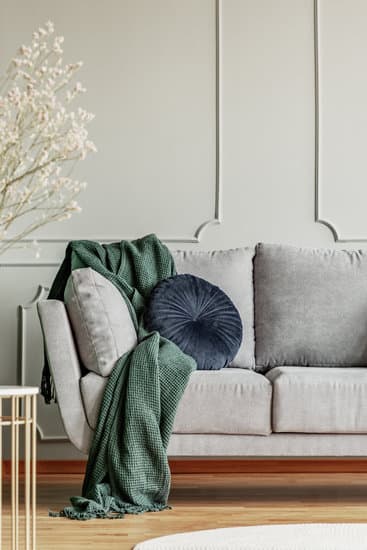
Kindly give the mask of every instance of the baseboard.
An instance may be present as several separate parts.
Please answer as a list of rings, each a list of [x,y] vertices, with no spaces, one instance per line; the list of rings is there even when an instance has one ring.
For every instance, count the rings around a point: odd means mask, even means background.
[[[37,475],[80,475],[85,472],[86,462],[85,460],[37,460]],[[3,460],[3,476],[8,478],[11,474],[11,460]],[[19,461],[19,471],[20,475],[24,475],[24,461]]]
[[[293,458],[289,459],[267,458],[262,459],[222,458],[186,458],[174,458],[169,460],[170,467],[172,474],[190,474],[241,473],[245,474],[278,473],[367,473],[367,458]],[[80,460],[38,460],[37,465],[37,475],[81,475],[85,472],[86,461]],[[3,460],[3,476],[8,477],[11,473],[11,460]],[[19,469],[21,475],[24,471],[23,462],[20,462]]]
[[[176,474],[228,473],[260,474],[273,473],[367,473],[367,458],[283,458],[273,458],[269,458],[239,459],[225,458],[203,459],[190,458],[170,460],[171,472]]]

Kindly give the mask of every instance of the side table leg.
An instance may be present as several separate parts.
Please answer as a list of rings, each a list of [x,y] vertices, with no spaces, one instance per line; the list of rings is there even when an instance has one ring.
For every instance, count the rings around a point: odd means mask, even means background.
[[[30,481],[30,477],[31,432],[31,410],[30,401],[31,397],[27,394],[25,397],[25,456],[24,472],[25,476],[24,482],[25,486],[25,546],[26,550],[30,550]]]
[[[37,431],[37,395],[33,395],[32,398],[32,550],[36,550],[36,453]]]
[[[2,408],[2,399],[0,396],[0,549],[2,546],[2,487],[3,477],[2,466],[3,460],[2,439],[2,421],[3,423],[2,416],[3,413]]]
[[[18,513],[19,503],[18,499],[19,465],[19,426],[17,423],[19,401],[16,396],[12,396],[11,401],[11,497],[12,519],[12,550],[18,550]]]
[[[19,422],[20,418],[19,403],[19,398],[17,395],[15,398],[15,416],[16,420],[15,429],[15,546],[16,550],[20,549],[19,548]]]

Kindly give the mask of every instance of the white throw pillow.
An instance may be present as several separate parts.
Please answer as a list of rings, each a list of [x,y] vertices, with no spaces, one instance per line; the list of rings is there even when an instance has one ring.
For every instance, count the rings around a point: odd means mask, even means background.
[[[116,362],[121,356],[135,347],[137,343],[136,331],[126,303],[119,291],[111,282],[97,272],[90,268],[83,268],[72,271],[65,289],[64,299],[77,344],[81,360],[86,368],[103,376],[109,376]]]

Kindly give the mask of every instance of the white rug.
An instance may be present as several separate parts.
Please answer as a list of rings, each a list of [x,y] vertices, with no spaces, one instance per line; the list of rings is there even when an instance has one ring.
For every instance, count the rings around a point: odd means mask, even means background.
[[[365,524],[298,524],[240,527],[229,528],[183,533],[151,539],[135,546],[135,550],[280,550],[367,550],[367,523]]]

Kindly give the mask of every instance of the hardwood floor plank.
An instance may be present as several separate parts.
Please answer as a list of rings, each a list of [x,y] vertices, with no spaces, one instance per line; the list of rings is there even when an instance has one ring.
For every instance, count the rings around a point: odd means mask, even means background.
[[[309,522],[365,522],[367,517],[367,474],[313,474],[280,474],[189,474],[173,476],[170,503],[174,509],[158,513],[149,513],[136,516],[127,515],[124,520],[94,520],[83,522],[48,517],[48,509],[57,510],[69,503],[69,496],[80,494],[82,479],[81,475],[40,476],[38,483],[38,550],[87,550],[128,550],[138,542],[152,537],[184,531],[246,525]],[[6,484],[4,513],[5,531],[9,536],[10,515],[9,488]]]

